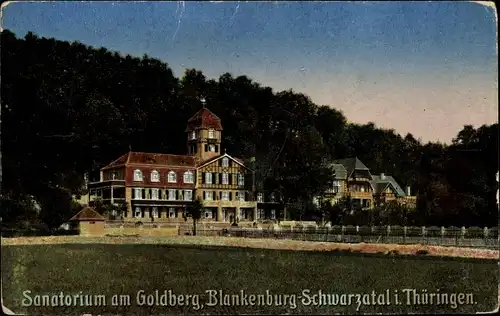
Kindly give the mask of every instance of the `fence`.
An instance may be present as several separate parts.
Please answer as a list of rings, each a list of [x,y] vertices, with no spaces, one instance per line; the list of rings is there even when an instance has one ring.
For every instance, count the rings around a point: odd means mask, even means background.
[[[352,243],[410,244],[436,245],[495,249],[499,248],[498,228],[460,227],[416,227],[394,226],[374,227],[366,226],[337,226],[329,227],[303,226],[295,227],[283,227],[271,229],[240,228],[234,227],[223,229],[197,229],[197,236],[228,236],[250,238],[266,238],[329,242]],[[192,229],[187,227],[179,227],[179,235],[192,234]]]
[[[30,229],[8,228],[1,228],[1,237],[5,238],[18,237],[31,237],[54,236],[78,235],[79,231],[76,229],[70,229],[66,230],[60,229],[55,230],[39,229]]]

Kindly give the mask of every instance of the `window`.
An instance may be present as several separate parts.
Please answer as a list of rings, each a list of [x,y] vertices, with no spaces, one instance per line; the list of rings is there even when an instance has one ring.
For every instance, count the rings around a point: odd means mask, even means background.
[[[238,185],[240,186],[244,186],[245,184],[245,182],[244,175],[240,173],[238,175]]]
[[[272,219],[276,219],[276,213],[274,209],[272,209],[271,212],[270,216],[271,218]]]
[[[205,191],[205,200],[210,201],[214,200],[213,199],[213,192],[211,191]]]
[[[270,195],[270,202],[275,202],[275,195],[276,194],[272,193]]]
[[[138,207],[135,208],[134,217],[136,218],[140,218],[142,215],[141,209]]]
[[[151,216],[151,217],[156,218],[158,217],[158,208],[156,207],[152,207]]]
[[[222,173],[222,184],[229,184],[229,174],[227,173]]]
[[[257,196],[257,202],[262,202],[260,203],[264,202],[264,197],[263,193],[258,193]]]
[[[340,181],[334,181],[333,184],[333,189],[334,193],[338,193],[341,192],[341,186]]]
[[[184,200],[187,201],[192,201],[192,190],[184,190]]]
[[[175,218],[176,216],[175,208],[171,207],[169,209],[169,218]]]
[[[225,201],[229,201],[229,192],[225,191],[223,191],[222,194],[222,200]]]
[[[210,219],[212,218],[212,211],[208,210],[206,211],[205,212],[205,218]]]
[[[183,182],[186,183],[194,183],[194,175],[192,171],[186,171],[184,174],[183,178]]]
[[[160,199],[159,198],[159,189],[155,188],[153,188],[152,191],[151,195],[151,199],[156,200]]]
[[[216,145],[212,144],[209,144],[208,147],[208,151],[211,152],[216,152]]]
[[[134,181],[143,181],[143,176],[141,171],[139,170],[135,170],[134,173]]]
[[[169,189],[168,192],[168,199],[171,200],[176,200],[176,190],[174,189]]]
[[[194,129],[192,132],[191,130],[190,139],[192,140],[196,139],[196,132]]]
[[[240,209],[240,213],[239,215],[241,221],[241,219],[245,219],[247,218],[246,213],[246,211],[242,209]]]
[[[142,199],[142,188],[134,188],[134,191],[135,199]]]
[[[213,129],[209,129],[208,132],[208,138],[210,139],[214,139],[215,137],[215,130]]]
[[[223,158],[222,161],[222,167],[228,167],[229,165],[229,159],[227,158]]]
[[[116,173],[114,172],[112,172],[111,177],[112,180],[115,180],[116,178]]]
[[[245,191],[240,191],[238,195],[238,200],[241,201],[245,201]]]
[[[257,214],[257,219],[265,218],[265,213],[264,209],[258,209]]]
[[[176,173],[174,171],[170,171],[168,174],[168,182],[171,183],[176,183],[177,181],[176,177]]]
[[[208,184],[212,184],[212,173],[205,173],[205,183]]]
[[[151,182],[159,182],[160,180],[160,176],[159,172],[155,170],[151,172]]]

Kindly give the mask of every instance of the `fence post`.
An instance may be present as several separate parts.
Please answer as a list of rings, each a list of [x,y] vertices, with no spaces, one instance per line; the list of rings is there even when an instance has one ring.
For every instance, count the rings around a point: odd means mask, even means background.
[[[465,239],[466,231],[466,229],[463,225],[461,228],[461,239]]]
[[[343,224],[341,227],[341,242],[345,241],[344,240],[345,227]]]
[[[407,228],[407,226],[403,226],[403,243],[406,244]]]
[[[426,239],[426,227],[424,226],[422,226],[422,232],[421,230],[422,238],[422,244],[427,244]]]
[[[483,231],[483,235],[484,239],[487,239],[489,234],[489,231],[487,227],[484,227]]]
[[[326,227],[325,242],[328,242],[328,238],[330,227]]]
[[[444,238],[446,231],[445,227],[443,225],[441,228],[441,245],[443,244]]]

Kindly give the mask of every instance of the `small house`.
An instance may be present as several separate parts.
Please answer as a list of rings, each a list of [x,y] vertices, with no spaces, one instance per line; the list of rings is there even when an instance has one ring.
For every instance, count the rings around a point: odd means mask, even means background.
[[[102,216],[92,208],[86,205],[83,209],[70,219],[70,222],[75,222],[80,235],[85,236],[104,236],[104,228],[105,218]]]

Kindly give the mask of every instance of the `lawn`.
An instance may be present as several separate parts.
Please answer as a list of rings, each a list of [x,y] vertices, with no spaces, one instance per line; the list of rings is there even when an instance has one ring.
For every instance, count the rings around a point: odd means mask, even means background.
[[[3,304],[17,313],[65,315],[100,314],[142,315],[191,314],[266,314],[399,313],[458,313],[493,310],[497,306],[498,288],[498,268],[496,260],[490,260],[403,256],[333,252],[307,252],[264,249],[198,246],[162,245],[58,244],[54,245],[42,245],[2,246],[2,262]],[[74,295],[80,292],[89,295],[104,295],[106,306],[74,306],[70,307],[33,306],[37,295],[67,294]],[[169,290],[179,299],[180,294],[199,294],[198,299],[191,297],[186,299],[190,306],[138,306],[137,294],[141,289],[146,294],[154,294],[157,289],[160,295]],[[253,306],[236,306],[238,302],[234,301],[228,306],[210,306],[209,296],[205,290],[223,290],[225,294],[250,294],[242,303],[254,302]],[[448,304],[437,304],[435,296],[425,304],[418,305],[411,301],[408,305],[405,289],[416,289],[420,294],[424,289],[429,293],[448,293]],[[319,306],[313,302],[313,295],[319,292],[338,295],[339,301],[327,305]],[[271,294],[281,294],[282,305],[277,307],[276,298],[268,306],[266,290]],[[31,303],[22,293],[29,289],[32,306],[22,308],[22,302]],[[130,295],[130,306],[124,298],[117,295]],[[396,289],[399,294],[400,306],[395,303]],[[341,294],[370,294],[357,297],[346,295]],[[196,303],[205,305],[202,309],[196,310]],[[373,290],[376,296],[375,306],[371,296]],[[450,304],[456,296],[457,306]],[[112,306],[114,298],[117,304],[122,306]],[[387,290],[389,299],[391,305],[387,305]],[[304,295],[303,290],[311,290]],[[465,299],[467,293],[473,294]]]

